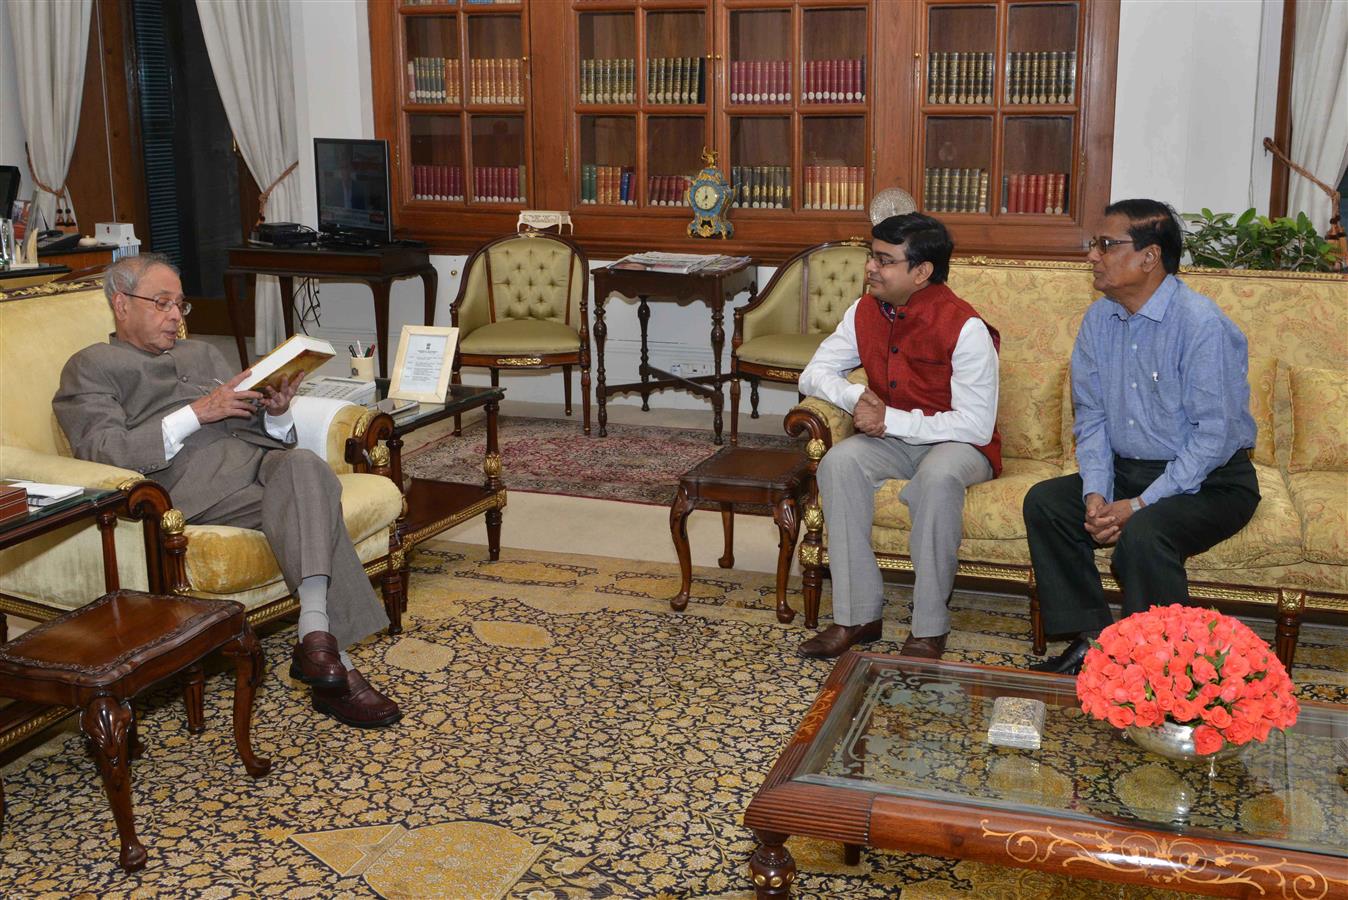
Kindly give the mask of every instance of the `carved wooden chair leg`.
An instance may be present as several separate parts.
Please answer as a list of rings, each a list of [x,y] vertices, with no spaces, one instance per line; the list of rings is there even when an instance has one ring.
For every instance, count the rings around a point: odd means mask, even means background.
[[[131,713],[131,721],[128,731],[128,758],[133,761],[143,757],[146,747],[139,735],[139,721],[133,701],[128,703]]]
[[[456,385],[461,385],[461,369],[457,353],[456,353],[451,372],[451,384]],[[461,436],[461,415],[456,414],[453,420],[454,424],[453,433],[454,436]]]
[[[679,611],[686,609],[691,589],[691,559],[686,524],[687,518],[693,509],[695,504],[685,486],[680,485],[670,511],[670,530],[680,567],[680,590],[670,601],[672,610]]]
[[[189,734],[201,734],[204,730],[204,671],[202,663],[198,662],[182,670],[182,685]]]
[[[6,616],[4,613],[0,613],[0,643],[4,643],[8,641],[8,625]]]
[[[732,446],[738,446],[738,420],[741,390],[741,379],[737,373],[731,372],[729,389],[730,399],[730,442]]]
[[[572,365],[563,365],[564,411],[565,415],[572,416],[572,386],[571,381]]]
[[[759,387],[761,379],[754,377],[750,379],[750,391],[751,419],[759,419]]]
[[[1029,600],[1029,611],[1032,636],[1032,652],[1037,655],[1044,655],[1047,648],[1041,609],[1036,580],[1032,568],[1027,577],[1027,589]]]
[[[1299,634],[1301,616],[1304,610],[1306,595],[1304,591],[1284,589],[1280,589],[1279,593],[1275,637],[1275,653],[1288,672],[1291,673]]]
[[[264,668],[264,660],[260,644],[250,626],[245,623],[241,635],[221,649],[225,654],[233,658],[236,672],[233,712],[233,729],[237,749],[249,775],[255,778],[265,775],[271,766],[270,760],[256,756],[253,751],[250,738],[251,718],[256,688],[261,679]]]
[[[136,836],[132,810],[128,758],[128,734],[133,718],[128,701],[119,702],[111,696],[103,695],[94,699],[82,713],[80,723],[101,774],[117,828],[121,844],[119,863],[126,872],[133,872],[145,867],[147,855],[145,849]]]

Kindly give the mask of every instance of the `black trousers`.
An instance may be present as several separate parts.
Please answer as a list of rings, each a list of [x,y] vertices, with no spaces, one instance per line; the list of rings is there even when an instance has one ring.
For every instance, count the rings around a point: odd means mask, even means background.
[[[1260,499],[1256,474],[1245,449],[1240,451],[1226,463],[1210,472],[1197,493],[1169,496],[1141,509],[1128,520],[1115,545],[1111,567],[1123,590],[1122,614],[1126,616],[1156,605],[1188,602],[1186,560],[1239,532],[1252,517]],[[1112,622],[1093,555],[1098,546],[1084,528],[1083,478],[1075,474],[1038,483],[1027,493],[1023,509],[1045,631],[1049,634],[1072,634],[1103,628]],[[1115,457],[1115,498],[1136,497],[1165,470],[1166,461],[1134,460]]]

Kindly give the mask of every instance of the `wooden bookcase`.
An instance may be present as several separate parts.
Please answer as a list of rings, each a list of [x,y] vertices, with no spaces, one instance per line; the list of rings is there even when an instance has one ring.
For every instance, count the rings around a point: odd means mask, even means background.
[[[1109,198],[1119,0],[542,0],[416,3],[369,0],[376,132],[391,142],[397,231],[427,240],[438,252],[469,252],[489,237],[512,231],[520,208],[568,210],[580,244],[597,259],[643,249],[746,254],[778,262],[808,244],[870,234],[866,208],[877,190],[898,185],[951,226],[960,253],[1057,258],[1079,257],[1090,226]],[[713,242],[687,236],[683,180],[699,170],[702,146],[713,147],[725,172],[744,187],[731,214],[736,238]],[[486,78],[507,88],[471,93],[471,72],[493,59]],[[440,71],[462,71],[460,92],[434,82]],[[459,190],[441,191],[438,172],[457,170]],[[431,93],[414,77],[431,61]]]

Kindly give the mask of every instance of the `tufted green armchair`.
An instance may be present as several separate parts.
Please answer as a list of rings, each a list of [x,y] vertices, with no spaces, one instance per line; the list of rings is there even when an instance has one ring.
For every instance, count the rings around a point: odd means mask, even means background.
[[[588,325],[589,264],[582,250],[562,237],[527,231],[495,239],[477,250],[467,262],[461,289],[451,309],[453,325],[459,328],[459,345],[452,372],[452,383],[461,383],[461,366],[489,367],[493,387],[499,384],[499,369],[532,369],[562,366],[566,415],[572,413],[571,366],[580,365],[584,434],[590,434],[590,349]],[[460,419],[455,417],[455,434],[460,432]]]
[[[848,307],[863,293],[868,243],[856,239],[825,243],[805,249],[784,263],[755,300],[736,311],[731,358],[731,443],[736,445],[741,379],[748,379],[751,386],[751,418],[758,418],[758,386],[761,379],[794,384],[824,338],[835,329]]]

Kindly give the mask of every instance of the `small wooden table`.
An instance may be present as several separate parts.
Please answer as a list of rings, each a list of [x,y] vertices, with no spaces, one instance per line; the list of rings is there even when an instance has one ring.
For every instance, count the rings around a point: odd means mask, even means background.
[[[255,283],[256,275],[273,275],[279,279],[286,337],[293,336],[293,280],[302,276],[342,282],[363,282],[369,286],[373,295],[380,375],[387,376],[389,333],[389,300],[391,283],[399,278],[420,276],[424,289],[424,324],[433,325],[438,285],[438,275],[425,249],[393,245],[369,250],[334,249],[319,247],[273,247],[241,246],[229,248],[224,278],[228,308],[241,366],[247,369],[248,363],[240,314],[238,282],[245,278]]]
[[[147,688],[179,672],[186,672],[189,690],[202,691],[201,661],[218,648],[235,659],[236,679],[233,720],[235,742],[248,774],[259,778],[269,770],[270,762],[253,755],[249,734],[254,691],[263,671],[261,648],[246,620],[243,606],[234,601],[148,594],[136,591],[115,591],[69,613],[40,625],[0,647],[0,694],[24,701],[81,709],[80,725],[100,771],[120,837],[119,864],[129,873],[145,866],[147,852],[136,836],[131,803],[129,757],[142,753],[131,699]],[[0,821],[3,825],[3,792],[0,788]]]
[[[796,615],[786,601],[786,590],[792,557],[799,530],[798,511],[809,485],[808,459],[798,450],[755,449],[728,447],[698,464],[683,475],[670,513],[670,529],[680,564],[681,580],[680,591],[670,600],[672,609],[682,612],[687,606],[691,585],[691,558],[686,525],[687,517],[699,501],[720,503],[724,536],[724,552],[718,563],[723,568],[733,567],[733,529],[734,503],[753,503],[770,505],[779,531],[779,553],[776,574],[776,616],[781,623],[790,623]]]
[[[724,398],[721,385],[729,378],[721,370],[721,356],[725,341],[724,312],[726,304],[742,291],[749,291],[751,299],[756,290],[754,263],[749,261],[727,270],[713,273],[695,272],[683,274],[610,266],[594,270],[594,334],[596,345],[598,420],[600,437],[606,436],[606,400],[612,394],[641,391],[643,411],[649,411],[649,396],[652,391],[667,388],[683,390],[712,400],[714,444],[722,444]],[[710,308],[712,325],[710,337],[714,371],[711,375],[688,377],[677,376],[649,364],[648,329],[651,300],[684,304],[699,300]],[[606,384],[604,356],[606,336],[605,303],[612,293],[637,297],[641,339],[639,373],[640,381],[610,386]]]

